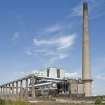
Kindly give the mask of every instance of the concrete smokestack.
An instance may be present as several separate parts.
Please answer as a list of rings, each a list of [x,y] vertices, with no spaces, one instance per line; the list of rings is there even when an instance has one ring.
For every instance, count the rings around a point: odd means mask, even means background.
[[[85,96],[91,96],[92,84],[91,74],[90,61],[90,51],[89,38],[88,23],[88,4],[86,0],[84,0],[83,5],[83,45],[82,60],[83,60],[82,65],[82,77],[84,86],[84,90]]]

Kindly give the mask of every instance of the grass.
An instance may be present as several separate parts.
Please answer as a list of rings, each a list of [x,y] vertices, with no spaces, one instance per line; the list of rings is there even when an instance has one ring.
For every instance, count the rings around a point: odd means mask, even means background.
[[[86,104],[86,103],[60,103],[55,101],[46,101],[47,100],[47,98],[44,99],[45,101],[42,102],[38,102],[38,103],[29,103],[29,102],[25,102],[25,101],[11,101],[11,100],[9,100],[7,101],[7,100],[2,100],[2,99],[0,99],[0,105],[93,105],[93,104]],[[94,105],[105,105],[105,104],[101,103],[94,104]],[[42,98],[43,99],[43,98]]]
[[[0,99],[0,105],[31,105],[31,103],[22,101],[14,101],[8,100],[8,101]]]

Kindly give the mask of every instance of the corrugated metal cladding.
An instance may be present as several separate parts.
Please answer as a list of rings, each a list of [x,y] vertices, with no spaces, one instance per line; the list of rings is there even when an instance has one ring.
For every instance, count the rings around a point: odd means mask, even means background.
[[[78,94],[83,94],[84,92],[83,88],[83,84],[78,84]]]
[[[47,72],[47,77],[49,77],[49,75],[50,69],[48,67]]]
[[[57,69],[57,78],[60,78],[60,69]]]
[[[71,84],[70,88],[71,90],[71,94],[84,94],[83,85],[84,84],[80,84],[76,83],[78,84]]]
[[[71,80],[73,79],[69,80],[68,81],[70,85],[69,86],[71,87],[69,87],[71,95],[77,95],[75,94],[80,95],[80,94],[83,95],[84,94],[84,90],[82,81],[80,80]]]
[[[71,94],[77,94],[78,92],[78,84],[75,83],[76,84],[72,83],[74,84],[71,84],[70,88],[71,90]]]
[[[47,77],[56,78],[64,78],[65,76],[64,70],[63,69],[55,68],[47,68]]]

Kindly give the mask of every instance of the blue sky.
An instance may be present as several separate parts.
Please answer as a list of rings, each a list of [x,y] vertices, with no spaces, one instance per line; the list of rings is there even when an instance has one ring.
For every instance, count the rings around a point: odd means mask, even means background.
[[[32,1],[26,0],[4,0],[0,2],[0,84],[5,82],[19,77],[23,75],[22,73],[32,72],[34,70],[40,70],[50,66],[63,68],[67,72],[72,73],[76,73],[81,74],[82,60],[82,23],[82,0],[30,0]],[[90,18],[89,21],[89,27],[91,43],[91,56],[92,76],[94,81],[93,84],[93,95],[99,95],[105,94],[105,47],[104,49],[105,41],[105,11],[104,13],[105,7],[105,0],[88,0],[89,4],[89,14]]]

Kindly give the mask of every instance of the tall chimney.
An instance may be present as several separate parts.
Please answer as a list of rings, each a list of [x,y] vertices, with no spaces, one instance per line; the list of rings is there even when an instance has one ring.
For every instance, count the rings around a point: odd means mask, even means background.
[[[82,51],[83,49],[82,56],[82,77],[83,81],[84,89],[85,96],[91,96],[92,84],[91,74],[90,59],[90,47],[89,43],[90,45],[89,41],[89,37],[88,24],[88,4],[86,0],[84,0],[83,5],[83,46]]]

